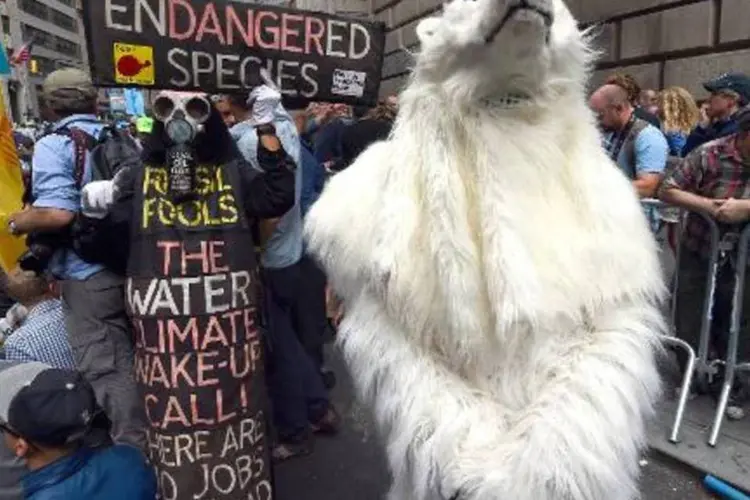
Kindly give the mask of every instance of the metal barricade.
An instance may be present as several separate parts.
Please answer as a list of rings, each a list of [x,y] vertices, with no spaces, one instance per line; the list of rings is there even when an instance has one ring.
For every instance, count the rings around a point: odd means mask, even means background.
[[[730,393],[733,386],[737,371],[750,371],[750,362],[738,363],[738,353],[740,332],[743,309],[744,287],[748,257],[748,245],[750,245],[750,225],[747,225],[742,231],[739,236],[737,252],[737,258],[735,264],[735,279],[732,302],[732,312],[725,364],[724,380],[717,408],[708,443],[712,446],[716,445],[721,427],[728,405]]]
[[[681,210],[675,261],[675,271],[671,288],[671,299],[670,310],[672,334],[663,338],[664,343],[685,350],[689,356],[682,379],[679,398],[674,421],[669,438],[670,442],[679,443],[679,433],[694,379],[704,386],[718,373],[718,366],[725,365],[725,376],[719,401],[708,442],[709,446],[715,446],[728,404],[730,394],[737,371],[750,370],[750,363],[737,363],[744,290],[744,282],[750,242],[750,224],[740,233],[727,233],[722,239],[717,222],[708,215],[700,212],[689,212]],[[710,232],[710,245],[707,280],[703,302],[700,334],[697,354],[690,344],[676,336],[675,327],[676,323],[678,279],[681,259],[682,237],[689,213],[699,216],[706,222]],[[726,360],[710,360],[711,330],[719,267],[721,263],[720,257],[736,250],[737,254],[730,326]],[[651,199],[641,200],[643,205],[658,208],[668,207],[663,202]]]
[[[662,338],[663,342],[668,345],[685,350],[688,356],[688,363],[681,383],[680,396],[675,417],[669,438],[670,442],[679,443],[679,433],[687,404],[693,376],[696,370],[696,363],[697,359],[695,351],[690,344],[674,335],[674,328],[676,316],[678,273],[680,257],[680,245],[677,245],[677,252],[675,266],[675,271],[670,291],[671,295],[670,318],[670,329],[673,333]],[[658,209],[666,206],[662,201],[651,199],[640,200],[643,206]],[[714,279],[714,287],[709,287],[712,291],[705,304],[712,304],[715,284]],[[681,212],[679,218],[681,229],[685,224],[685,214]],[[708,337],[703,359],[705,364],[708,354]],[[701,328],[701,340],[704,336],[704,330],[707,326],[705,321]],[[716,228],[715,236],[718,242],[718,228]],[[681,237],[682,229],[678,232]],[[718,262],[718,249],[716,258]],[[708,328],[711,322],[707,322]],[[703,342],[699,342],[702,347]]]

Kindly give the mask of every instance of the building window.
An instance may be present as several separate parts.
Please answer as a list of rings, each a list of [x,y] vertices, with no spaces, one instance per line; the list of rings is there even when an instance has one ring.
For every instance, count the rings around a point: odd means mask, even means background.
[[[28,14],[42,20],[52,23],[59,27],[75,33],[78,33],[78,23],[76,19],[47,5],[43,4],[37,0],[19,0],[19,8]]]
[[[54,24],[62,28],[72,32],[77,33],[78,31],[78,25],[77,20],[67,15],[62,13],[52,9],[51,22]]]
[[[31,15],[44,20],[47,20],[49,8],[43,4],[36,0],[20,0],[18,3],[19,8],[23,11]]]
[[[76,43],[60,37],[26,24],[22,24],[22,33],[25,41],[34,40],[35,44],[74,58],[80,58],[81,53],[80,46]]]

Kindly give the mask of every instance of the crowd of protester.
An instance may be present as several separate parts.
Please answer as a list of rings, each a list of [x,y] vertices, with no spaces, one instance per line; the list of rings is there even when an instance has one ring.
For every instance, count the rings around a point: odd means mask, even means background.
[[[669,208],[657,208],[652,204],[643,205],[655,234],[664,237],[675,255],[679,255],[676,272],[676,308],[674,332],[698,350],[704,309],[703,305],[709,276],[710,228],[703,215],[717,221],[722,249],[716,273],[717,285],[711,317],[709,359],[726,360],[727,353],[736,260],[736,245],[739,232],[750,220],[750,178],[747,167],[750,160],[750,78],[740,72],[719,75],[703,85],[710,97],[699,102],[683,87],[670,87],[660,91],[642,89],[630,74],[614,74],[592,95],[590,104],[597,116],[603,133],[603,144],[612,159],[632,182],[639,196],[644,199],[660,198]],[[732,391],[727,417],[737,419],[743,418],[748,394],[748,381],[740,377]],[[718,368],[709,381],[692,385],[716,396],[723,382],[723,368]],[[740,342],[739,359],[750,360],[750,345],[742,336]],[[684,373],[689,355],[682,349],[676,351],[679,367]],[[745,293],[743,326],[747,324],[750,300]],[[688,214],[678,242],[681,209]]]
[[[0,499],[51,498],[153,499],[157,486],[146,468],[149,443],[134,370],[139,354],[125,301],[124,276],[105,265],[87,261],[70,248],[57,248],[40,270],[22,266],[0,276],[0,429],[7,446],[0,448]],[[398,102],[393,97],[372,108],[355,108],[340,104],[314,103],[302,110],[287,110],[271,97],[263,113],[272,115],[273,134],[295,165],[293,206],[280,217],[262,219],[253,232],[263,290],[260,308],[267,329],[268,359],[267,387],[271,402],[274,440],[271,455],[276,462],[312,453],[316,436],[336,435],[341,420],[328,395],[337,379],[326,363],[324,345],[334,338],[338,311],[331,307],[324,274],[305,253],[302,234],[304,216],[320,194],[328,177],[347,168],[370,143],[389,136]],[[73,129],[98,138],[108,128],[122,132],[147,165],[165,160],[154,146],[160,125],[150,116],[106,123],[96,116],[96,90],[86,75],[76,70],[61,70],[50,75],[42,87],[47,121],[16,128],[15,138],[27,188],[24,211],[11,215],[8,231],[15,235],[59,232],[72,223],[81,206],[81,187],[92,181],[92,153],[79,154]],[[264,99],[244,94],[211,96],[216,115],[222,118],[231,146],[212,142],[206,150],[211,161],[239,154],[244,161],[240,167],[265,173],[256,121]],[[75,179],[79,161],[82,179]]]
[[[0,275],[0,428],[6,447],[0,447],[0,500],[62,498],[152,499],[158,488],[142,451],[148,451],[143,411],[133,370],[138,356],[124,298],[124,277],[103,264],[92,264],[68,248],[56,250],[42,270],[16,269]],[[263,151],[267,146],[256,132],[259,113],[267,115],[281,149],[294,162],[294,200],[281,216],[262,219],[253,233],[263,287],[261,310],[267,326],[270,367],[266,382],[271,401],[274,438],[272,457],[277,462],[312,453],[317,436],[336,435],[342,421],[328,394],[337,381],[326,360],[324,345],[334,337],[339,312],[327,291],[326,277],[305,251],[302,233],[304,217],[321,192],[328,177],[347,168],[367,146],[389,135],[399,104],[393,96],[368,109],[338,104],[314,103],[302,110],[288,110],[272,98],[236,94],[212,96],[211,102],[229,141],[232,153],[207,151],[209,157],[237,154],[244,168],[264,173]],[[642,89],[632,75],[615,74],[591,94],[590,105],[601,125],[603,146],[642,199],[660,198],[674,209],[644,208],[656,234],[664,234],[673,251],[679,248],[676,333],[697,347],[708,267],[709,229],[698,211],[715,219],[722,229],[722,238],[730,240],[750,218],[750,107],[750,78],[740,73],[724,74],[703,84],[711,97],[700,103],[685,88]],[[65,69],[50,76],[43,86],[48,121],[17,128],[14,134],[27,187],[26,208],[11,218],[8,230],[15,234],[62,230],[81,209],[81,186],[91,180],[91,158],[87,154],[80,183],[74,177],[78,158],[69,133],[73,128],[95,137],[108,127],[121,131],[146,162],[164,161],[153,145],[157,127],[150,116],[107,124],[96,116],[96,90],[84,73]],[[720,260],[710,357],[725,358],[735,259]],[[730,418],[743,418],[746,385],[741,380],[733,394]],[[679,208],[691,212],[678,242]],[[743,342],[741,358],[749,360],[750,348]],[[686,358],[678,355],[679,366],[684,370]]]

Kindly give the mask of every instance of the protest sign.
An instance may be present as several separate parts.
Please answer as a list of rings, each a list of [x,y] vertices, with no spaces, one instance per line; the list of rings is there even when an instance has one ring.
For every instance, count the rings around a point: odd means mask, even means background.
[[[192,199],[177,204],[169,193],[168,171],[160,166],[144,165],[135,195],[133,220],[139,231],[132,244],[126,287],[126,306],[133,323],[135,350],[135,378],[141,392],[147,420],[148,451],[157,475],[162,500],[240,499],[267,500],[273,499],[263,341],[257,310],[258,277],[249,222],[231,180],[240,176],[236,165],[198,165],[195,170],[196,192]]]
[[[302,105],[314,101],[340,102],[358,105],[372,105],[377,101],[384,50],[385,24],[320,13],[224,0],[87,0],[83,10],[92,76],[97,86],[121,86],[222,93],[242,92],[259,84],[258,74],[261,67],[266,68],[280,89],[287,105]]]

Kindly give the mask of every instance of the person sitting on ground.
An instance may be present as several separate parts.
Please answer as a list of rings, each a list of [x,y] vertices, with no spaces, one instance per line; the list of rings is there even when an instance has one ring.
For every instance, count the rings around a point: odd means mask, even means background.
[[[104,417],[97,404],[93,389],[78,372],[50,367],[42,363],[33,362],[19,364],[0,371],[0,431],[3,435],[5,446],[26,465],[27,472],[21,479],[23,498],[29,500],[154,500],[156,496],[156,479],[153,471],[140,451],[128,445],[86,446],[86,438]]]
[[[4,344],[5,359],[21,361],[37,361],[46,363],[56,368],[75,369],[76,365],[65,325],[62,303],[56,290],[46,277],[17,268],[8,275],[2,274],[2,286],[13,299],[26,308],[27,312],[25,320],[9,335]]]
[[[704,88],[711,93],[705,112],[710,123],[698,125],[689,136],[683,149],[683,157],[687,155],[700,146],[711,141],[737,133],[738,129],[736,115],[739,110],[750,102],[750,77],[740,73],[728,73],[704,83]]]

